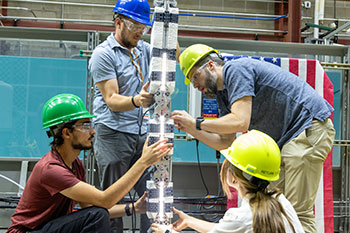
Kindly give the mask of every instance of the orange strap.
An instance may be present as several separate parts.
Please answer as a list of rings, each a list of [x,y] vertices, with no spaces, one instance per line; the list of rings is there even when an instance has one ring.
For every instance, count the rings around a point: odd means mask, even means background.
[[[127,52],[130,57],[132,62],[136,69],[139,74],[142,81],[142,86],[144,83],[142,72],[140,63],[138,59],[134,50],[133,48],[132,51],[134,54],[136,58],[138,65],[138,66],[136,65],[132,57],[131,53]]]

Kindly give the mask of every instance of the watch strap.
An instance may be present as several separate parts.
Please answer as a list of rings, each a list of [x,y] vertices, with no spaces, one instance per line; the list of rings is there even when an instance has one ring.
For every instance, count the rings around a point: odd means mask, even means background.
[[[125,212],[127,216],[131,216],[132,215],[130,211],[130,205],[128,202],[125,206]]]
[[[196,120],[196,128],[197,130],[201,130],[200,124],[204,121],[204,118],[202,117],[197,117]]]

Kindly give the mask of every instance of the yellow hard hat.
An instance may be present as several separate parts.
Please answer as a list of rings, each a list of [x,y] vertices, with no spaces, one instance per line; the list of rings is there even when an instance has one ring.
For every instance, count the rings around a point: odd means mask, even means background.
[[[229,162],[241,170],[255,177],[265,180],[270,181],[274,181],[279,179],[280,166],[281,162],[280,151],[278,146],[274,140],[268,135],[264,133],[257,130],[252,130],[247,133],[240,136],[234,140],[231,146],[227,149],[221,151],[221,152]]]
[[[182,71],[185,76],[185,83],[187,86],[190,82],[188,75],[194,65],[204,57],[209,54],[213,52],[218,53],[218,51],[214,49],[213,48],[203,44],[194,44],[185,49],[181,54],[179,58],[180,67]]]

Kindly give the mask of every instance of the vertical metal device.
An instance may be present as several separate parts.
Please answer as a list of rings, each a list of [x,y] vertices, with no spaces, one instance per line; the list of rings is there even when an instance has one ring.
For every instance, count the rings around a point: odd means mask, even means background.
[[[152,57],[150,67],[150,88],[149,92],[154,95],[154,103],[152,108],[150,108],[150,113],[148,125],[149,140],[149,144],[153,144],[159,140],[168,139],[168,143],[174,143],[174,121],[170,119],[171,107],[171,96],[175,87],[176,56],[178,25],[178,9],[176,0],[154,0],[153,25],[151,35],[151,49]],[[148,200],[147,201],[147,214],[151,221],[163,225],[169,225],[173,216],[172,212],[173,202],[173,184],[171,181],[171,172],[172,162],[171,158],[173,151],[165,156],[163,160],[155,164],[155,171],[153,175],[153,179],[147,181]]]

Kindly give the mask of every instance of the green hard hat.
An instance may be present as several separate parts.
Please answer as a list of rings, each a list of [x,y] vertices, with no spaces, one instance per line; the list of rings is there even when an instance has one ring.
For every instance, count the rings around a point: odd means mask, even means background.
[[[71,94],[60,94],[55,96],[48,100],[44,106],[42,111],[42,115],[43,129],[45,129],[62,123],[85,118],[89,118],[96,117],[96,115],[91,115],[87,110],[82,100],[78,96]]]

